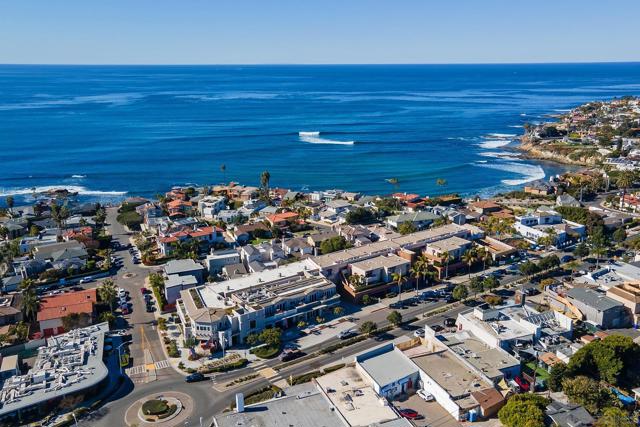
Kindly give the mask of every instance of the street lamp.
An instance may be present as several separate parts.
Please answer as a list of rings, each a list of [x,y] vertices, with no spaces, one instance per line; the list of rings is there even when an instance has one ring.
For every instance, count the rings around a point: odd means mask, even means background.
[[[76,416],[74,412],[72,410],[71,414],[74,420],[75,424],[76,427],[78,426],[78,424]]]
[[[120,371],[120,375],[122,375],[123,371],[122,373],[121,353],[121,347],[125,345],[127,341],[123,341],[118,347],[117,345],[118,357],[118,362]]]

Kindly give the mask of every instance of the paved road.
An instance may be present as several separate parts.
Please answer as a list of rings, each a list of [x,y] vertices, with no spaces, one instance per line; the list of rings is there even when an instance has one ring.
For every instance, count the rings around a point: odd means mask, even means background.
[[[278,360],[269,361],[225,374],[216,376],[215,383],[208,381],[190,384],[184,383],[184,377],[170,368],[155,371],[155,380],[146,382],[134,377],[134,381],[128,380],[119,392],[89,418],[79,422],[83,426],[110,427],[122,425],[125,412],[132,403],[145,396],[158,394],[168,390],[188,393],[194,400],[194,411],[187,421],[189,425],[198,425],[202,416],[203,425],[209,425],[212,416],[220,412],[230,404],[235,393],[240,392],[248,393],[275,381],[297,375],[331,364],[343,361],[358,353],[374,346],[402,335],[412,335],[416,329],[425,325],[441,325],[446,317],[456,317],[458,313],[470,308],[462,304],[439,315],[424,319],[422,313],[445,306],[444,302],[410,304],[399,310],[405,319],[418,318],[415,322],[402,328],[397,328],[375,339],[372,338],[304,362],[296,363],[279,370],[275,377],[257,379],[230,390],[225,390],[224,385],[234,379],[280,364]],[[150,354],[154,363],[166,359],[158,334],[153,325],[154,315],[146,312],[143,298],[139,290],[144,284],[144,280],[151,269],[132,263],[128,250],[124,249],[114,253],[122,258],[122,266],[114,278],[118,286],[122,287],[129,291],[132,299],[133,313],[124,317],[132,333],[132,343],[130,347],[132,366],[146,364]],[[129,242],[129,234],[115,219],[117,214],[115,209],[107,209],[108,229],[114,239],[126,246]],[[366,314],[354,313],[357,324],[369,320],[376,322],[380,328],[389,324],[386,318],[390,310],[385,307],[380,310]],[[336,337],[306,350],[310,353],[339,341]],[[501,280],[502,286],[520,279],[519,275],[510,275]],[[402,296],[406,298],[414,294],[407,292]],[[125,278],[128,273],[132,277]]]

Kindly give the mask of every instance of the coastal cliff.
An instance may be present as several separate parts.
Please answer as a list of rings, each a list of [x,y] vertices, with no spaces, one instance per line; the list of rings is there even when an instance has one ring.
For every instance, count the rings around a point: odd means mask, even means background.
[[[542,143],[532,141],[525,136],[520,139],[520,143],[517,147],[518,150],[522,151],[525,158],[551,161],[564,164],[583,166],[596,166],[602,161],[602,157],[600,153],[593,148],[587,148],[583,146],[573,146],[561,143]]]

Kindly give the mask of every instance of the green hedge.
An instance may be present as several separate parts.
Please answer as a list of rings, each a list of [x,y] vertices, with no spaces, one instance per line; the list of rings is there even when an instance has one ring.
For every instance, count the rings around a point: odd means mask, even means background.
[[[251,350],[251,353],[263,359],[271,359],[276,357],[280,352],[280,346],[271,346],[265,345]]]
[[[228,372],[229,371],[242,368],[248,364],[248,360],[243,358],[233,362],[219,366],[211,367],[204,366],[198,369],[198,372],[205,374],[212,373]]]
[[[287,383],[292,386],[295,385],[302,384],[308,382],[317,377],[321,376],[323,374],[319,371],[314,371],[307,373],[287,379]]]

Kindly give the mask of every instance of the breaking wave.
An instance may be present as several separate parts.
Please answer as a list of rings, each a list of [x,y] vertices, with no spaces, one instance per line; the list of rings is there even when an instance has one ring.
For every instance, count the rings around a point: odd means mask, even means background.
[[[313,144],[343,145],[354,145],[355,141],[343,141],[335,140],[324,138],[319,137],[320,133],[319,131],[314,131],[310,132],[299,132],[298,134],[301,141]]]
[[[493,149],[502,147],[510,144],[512,142],[509,140],[502,139],[499,139],[495,140],[486,140],[482,142],[479,143],[478,146],[487,149]]]
[[[518,179],[505,179],[500,181],[505,185],[514,186],[523,185],[523,184],[545,178],[546,174],[542,167],[538,165],[534,165],[523,163],[510,162],[492,163],[484,163],[476,162],[478,166],[492,169],[505,171],[520,175],[522,177]]]

